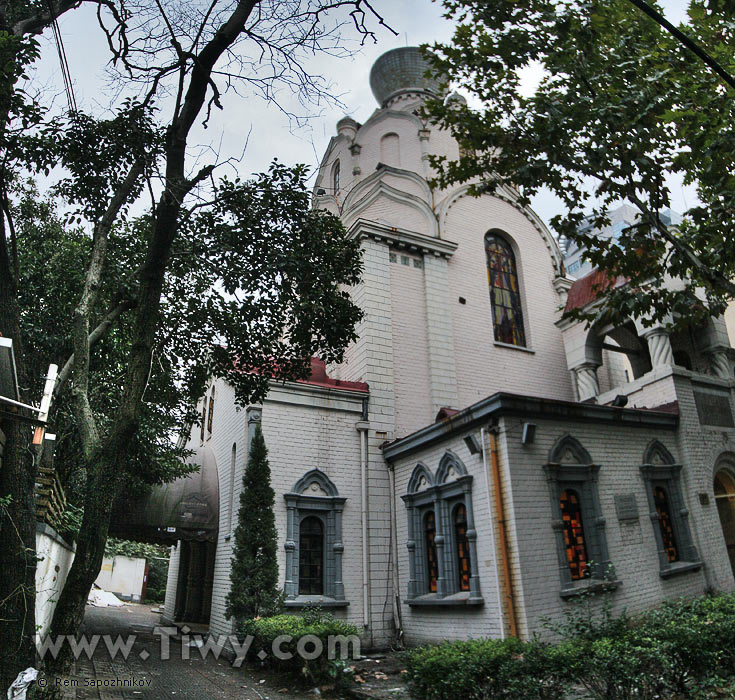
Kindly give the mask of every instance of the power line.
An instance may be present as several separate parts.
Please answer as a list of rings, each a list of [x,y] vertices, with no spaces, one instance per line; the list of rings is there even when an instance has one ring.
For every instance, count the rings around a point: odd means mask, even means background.
[[[47,4],[51,18],[51,24],[54,35],[59,60],[70,113],[75,116],[78,111],[69,67],[65,49],[60,30],[54,10],[52,0],[47,0]]]

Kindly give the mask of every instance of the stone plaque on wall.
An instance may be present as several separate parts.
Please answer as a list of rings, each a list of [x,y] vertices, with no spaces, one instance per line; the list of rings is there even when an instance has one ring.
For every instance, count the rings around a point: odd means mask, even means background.
[[[729,393],[717,393],[710,391],[699,390],[695,389],[693,393],[698,414],[700,424],[725,427],[735,427],[729,397]]]
[[[616,494],[614,498],[617,516],[619,521],[628,522],[637,521],[639,517],[638,509],[635,494]]]

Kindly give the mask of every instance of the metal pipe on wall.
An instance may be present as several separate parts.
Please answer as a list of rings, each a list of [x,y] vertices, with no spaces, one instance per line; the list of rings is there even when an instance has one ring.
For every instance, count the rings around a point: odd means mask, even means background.
[[[490,478],[486,452],[486,446],[485,427],[481,428],[481,442],[483,466],[485,481],[487,501],[490,523],[490,541],[493,558],[496,597],[499,617],[500,638],[505,640],[505,626],[502,599],[500,575],[498,565],[498,553],[495,535],[495,522],[490,485]]]
[[[363,604],[363,625],[366,629],[370,627],[369,573],[369,562],[368,513],[368,486],[367,463],[368,443],[367,443],[369,423],[365,421],[360,421],[355,425],[360,435],[360,463],[361,485],[361,530],[362,552],[362,582]]]

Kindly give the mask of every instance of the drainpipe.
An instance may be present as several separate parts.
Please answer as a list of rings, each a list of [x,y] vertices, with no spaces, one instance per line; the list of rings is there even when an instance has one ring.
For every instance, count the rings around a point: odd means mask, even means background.
[[[513,580],[508,551],[508,535],[506,525],[505,506],[502,485],[499,453],[497,443],[497,427],[493,426],[488,431],[490,444],[491,470],[495,500],[495,511],[499,534],[500,556],[506,593],[506,602],[508,611],[509,636],[517,637],[518,633]]]
[[[360,436],[360,463],[361,485],[361,529],[362,551],[362,582],[363,604],[363,625],[366,629],[370,627],[369,575],[368,506],[367,443],[369,422],[360,421],[355,424]]]
[[[499,618],[500,636],[501,640],[505,640],[505,627],[502,600],[500,576],[498,566],[498,550],[496,544],[492,502],[490,484],[490,479],[486,451],[485,428],[481,428],[481,441],[483,465],[485,480],[488,511],[491,525],[490,532],[491,549],[493,554],[493,558],[497,606]]]
[[[392,601],[393,619],[396,636],[397,645],[402,648],[403,632],[400,607],[400,584],[397,557],[398,550],[397,537],[395,477],[395,472],[392,464],[388,464],[389,480],[390,491],[391,525],[390,557],[392,564]]]

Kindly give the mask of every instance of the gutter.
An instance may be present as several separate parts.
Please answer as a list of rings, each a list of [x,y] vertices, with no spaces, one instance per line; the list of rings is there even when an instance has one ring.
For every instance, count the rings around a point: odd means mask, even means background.
[[[364,628],[368,629],[370,625],[369,574],[369,562],[368,515],[367,450],[367,442],[369,422],[365,421],[360,421],[355,424],[360,436],[360,462],[361,484],[361,533],[362,555],[362,590],[363,606],[362,615]]]

